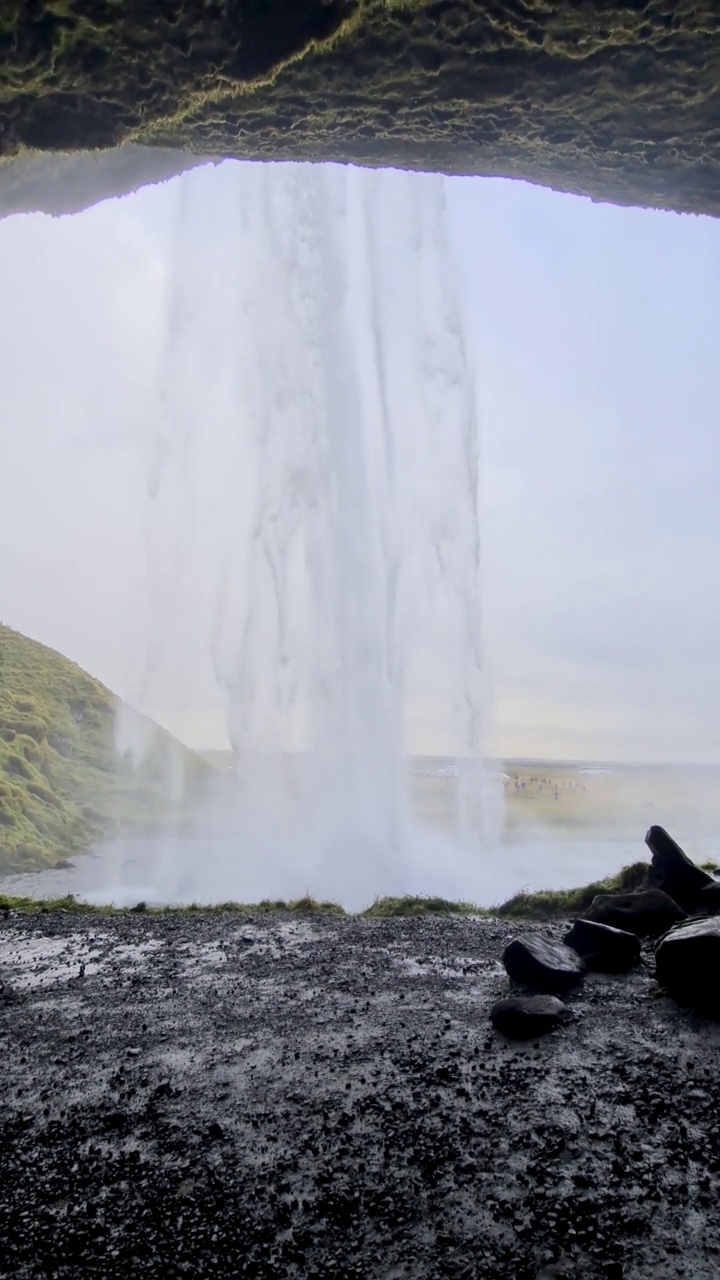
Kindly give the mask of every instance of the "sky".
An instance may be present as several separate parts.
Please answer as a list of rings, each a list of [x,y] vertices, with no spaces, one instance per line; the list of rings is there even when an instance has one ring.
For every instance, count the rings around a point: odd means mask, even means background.
[[[451,242],[462,283],[481,424],[481,602],[486,671],[488,753],[574,759],[720,762],[720,505],[720,368],[715,310],[720,284],[720,226],[710,219],[616,208],[510,181],[454,178],[445,182]],[[206,168],[71,217],[15,216],[0,223],[3,466],[0,470],[0,620],[66,654],[197,748],[226,745],[225,703],[208,650],[207,619],[216,607],[220,563],[225,573],[236,546],[223,516],[242,491],[243,458],[234,453],[234,474],[193,451],[200,422],[227,415],[228,384],[209,381],[216,345],[228,341],[227,317],[215,315],[202,291],[207,274],[234,289],[235,228],[224,217],[234,164]],[[152,502],[153,479],[162,473],[169,426],[176,445],[191,451],[175,475],[171,508]],[[428,713],[419,745],[433,750],[432,715]],[[399,442],[409,446],[412,424],[397,422]],[[438,642],[432,659],[440,670],[449,658]]]

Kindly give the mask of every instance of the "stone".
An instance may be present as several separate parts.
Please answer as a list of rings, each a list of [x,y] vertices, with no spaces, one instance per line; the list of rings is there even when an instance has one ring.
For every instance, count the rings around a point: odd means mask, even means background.
[[[498,1032],[512,1039],[528,1039],[544,1034],[572,1020],[574,1015],[562,1001],[551,995],[517,995],[499,1001],[492,1007],[490,1015],[493,1025]]]
[[[69,859],[63,858],[59,858],[53,865],[52,870],[68,870],[73,869],[74,865]]]
[[[668,895],[659,889],[653,888],[625,894],[602,894],[595,897],[584,915],[586,919],[632,933],[640,937],[658,937],[677,923],[687,918],[687,913]]]
[[[648,877],[648,886],[658,888],[667,894],[687,912],[692,912],[696,907],[699,895],[706,887],[714,885],[713,877],[696,866],[667,832],[660,826],[654,825],[646,832],[645,841],[653,856]]]
[[[720,211],[720,147],[717,124],[717,24],[714,0],[683,0],[682,4],[621,0],[519,0],[369,3],[365,0],[165,1],[160,5],[26,0],[3,6],[2,45],[4,80],[0,145],[0,212],[61,212],[165,178],[195,163],[221,158],[318,160],[519,178],[602,200],[718,215]]]
[[[695,908],[695,913],[705,915],[720,915],[720,884],[716,881],[701,890],[698,896]]]
[[[530,935],[512,940],[505,949],[502,960],[508,974],[513,982],[541,992],[554,993],[567,991],[581,982],[585,969],[585,963],[574,950],[561,943],[556,943],[540,937]]]
[[[564,944],[576,951],[584,960],[589,969],[607,973],[620,973],[625,972],[640,962],[640,942],[635,934],[595,921],[578,918],[563,939]]]
[[[671,929],[659,942],[655,952],[657,981],[659,985],[678,998],[691,1004],[720,1011],[720,917],[688,921]]]

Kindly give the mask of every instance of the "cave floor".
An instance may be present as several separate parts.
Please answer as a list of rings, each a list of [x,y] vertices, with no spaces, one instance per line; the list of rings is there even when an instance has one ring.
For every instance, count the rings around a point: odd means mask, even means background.
[[[507,989],[498,956],[519,926],[494,919],[448,918],[373,920],[222,915],[201,912],[179,915],[4,914],[0,919],[0,1055],[3,1083],[0,1148],[0,1275],[11,1277],[221,1277],[416,1280],[547,1277],[702,1280],[720,1275],[720,1025],[703,1021],[655,994],[650,965],[620,979],[591,974],[571,1003],[578,1021],[542,1040],[517,1045],[495,1035],[488,1021],[489,1005]],[[561,937],[558,925],[527,927]]]

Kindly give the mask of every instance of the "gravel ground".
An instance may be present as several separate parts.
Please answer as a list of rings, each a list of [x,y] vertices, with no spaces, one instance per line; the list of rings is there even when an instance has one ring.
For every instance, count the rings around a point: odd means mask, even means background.
[[[720,1275],[720,1029],[654,995],[649,966],[620,979],[591,975],[571,1002],[577,1021],[541,1041],[519,1046],[495,1035],[488,1021],[489,1005],[508,989],[498,956],[518,927],[500,920],[430,918],[386,921],[217,915],[83,917],[57,913],[0,918],[0,1057],[4,1083],[0,1156],[0,1275],[16,1277],[221,1277],[416,1280],[547,1277],[710,1280]]]

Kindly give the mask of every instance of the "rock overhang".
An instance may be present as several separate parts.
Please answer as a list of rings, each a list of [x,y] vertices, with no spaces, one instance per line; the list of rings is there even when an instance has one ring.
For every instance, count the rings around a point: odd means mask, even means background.
[[[213,158],[333,160],[368,165],[519,178],[604,201],[715,215],[720,211],[720,120],[716,107],[720,68],[720,13],[715,0],[525,0],[302,0],[290,6],[280,0],[164,0],[120,6],[111,0],[17,0],[0,24],[4,68],[0,96],[0,211],[69,212]]]

